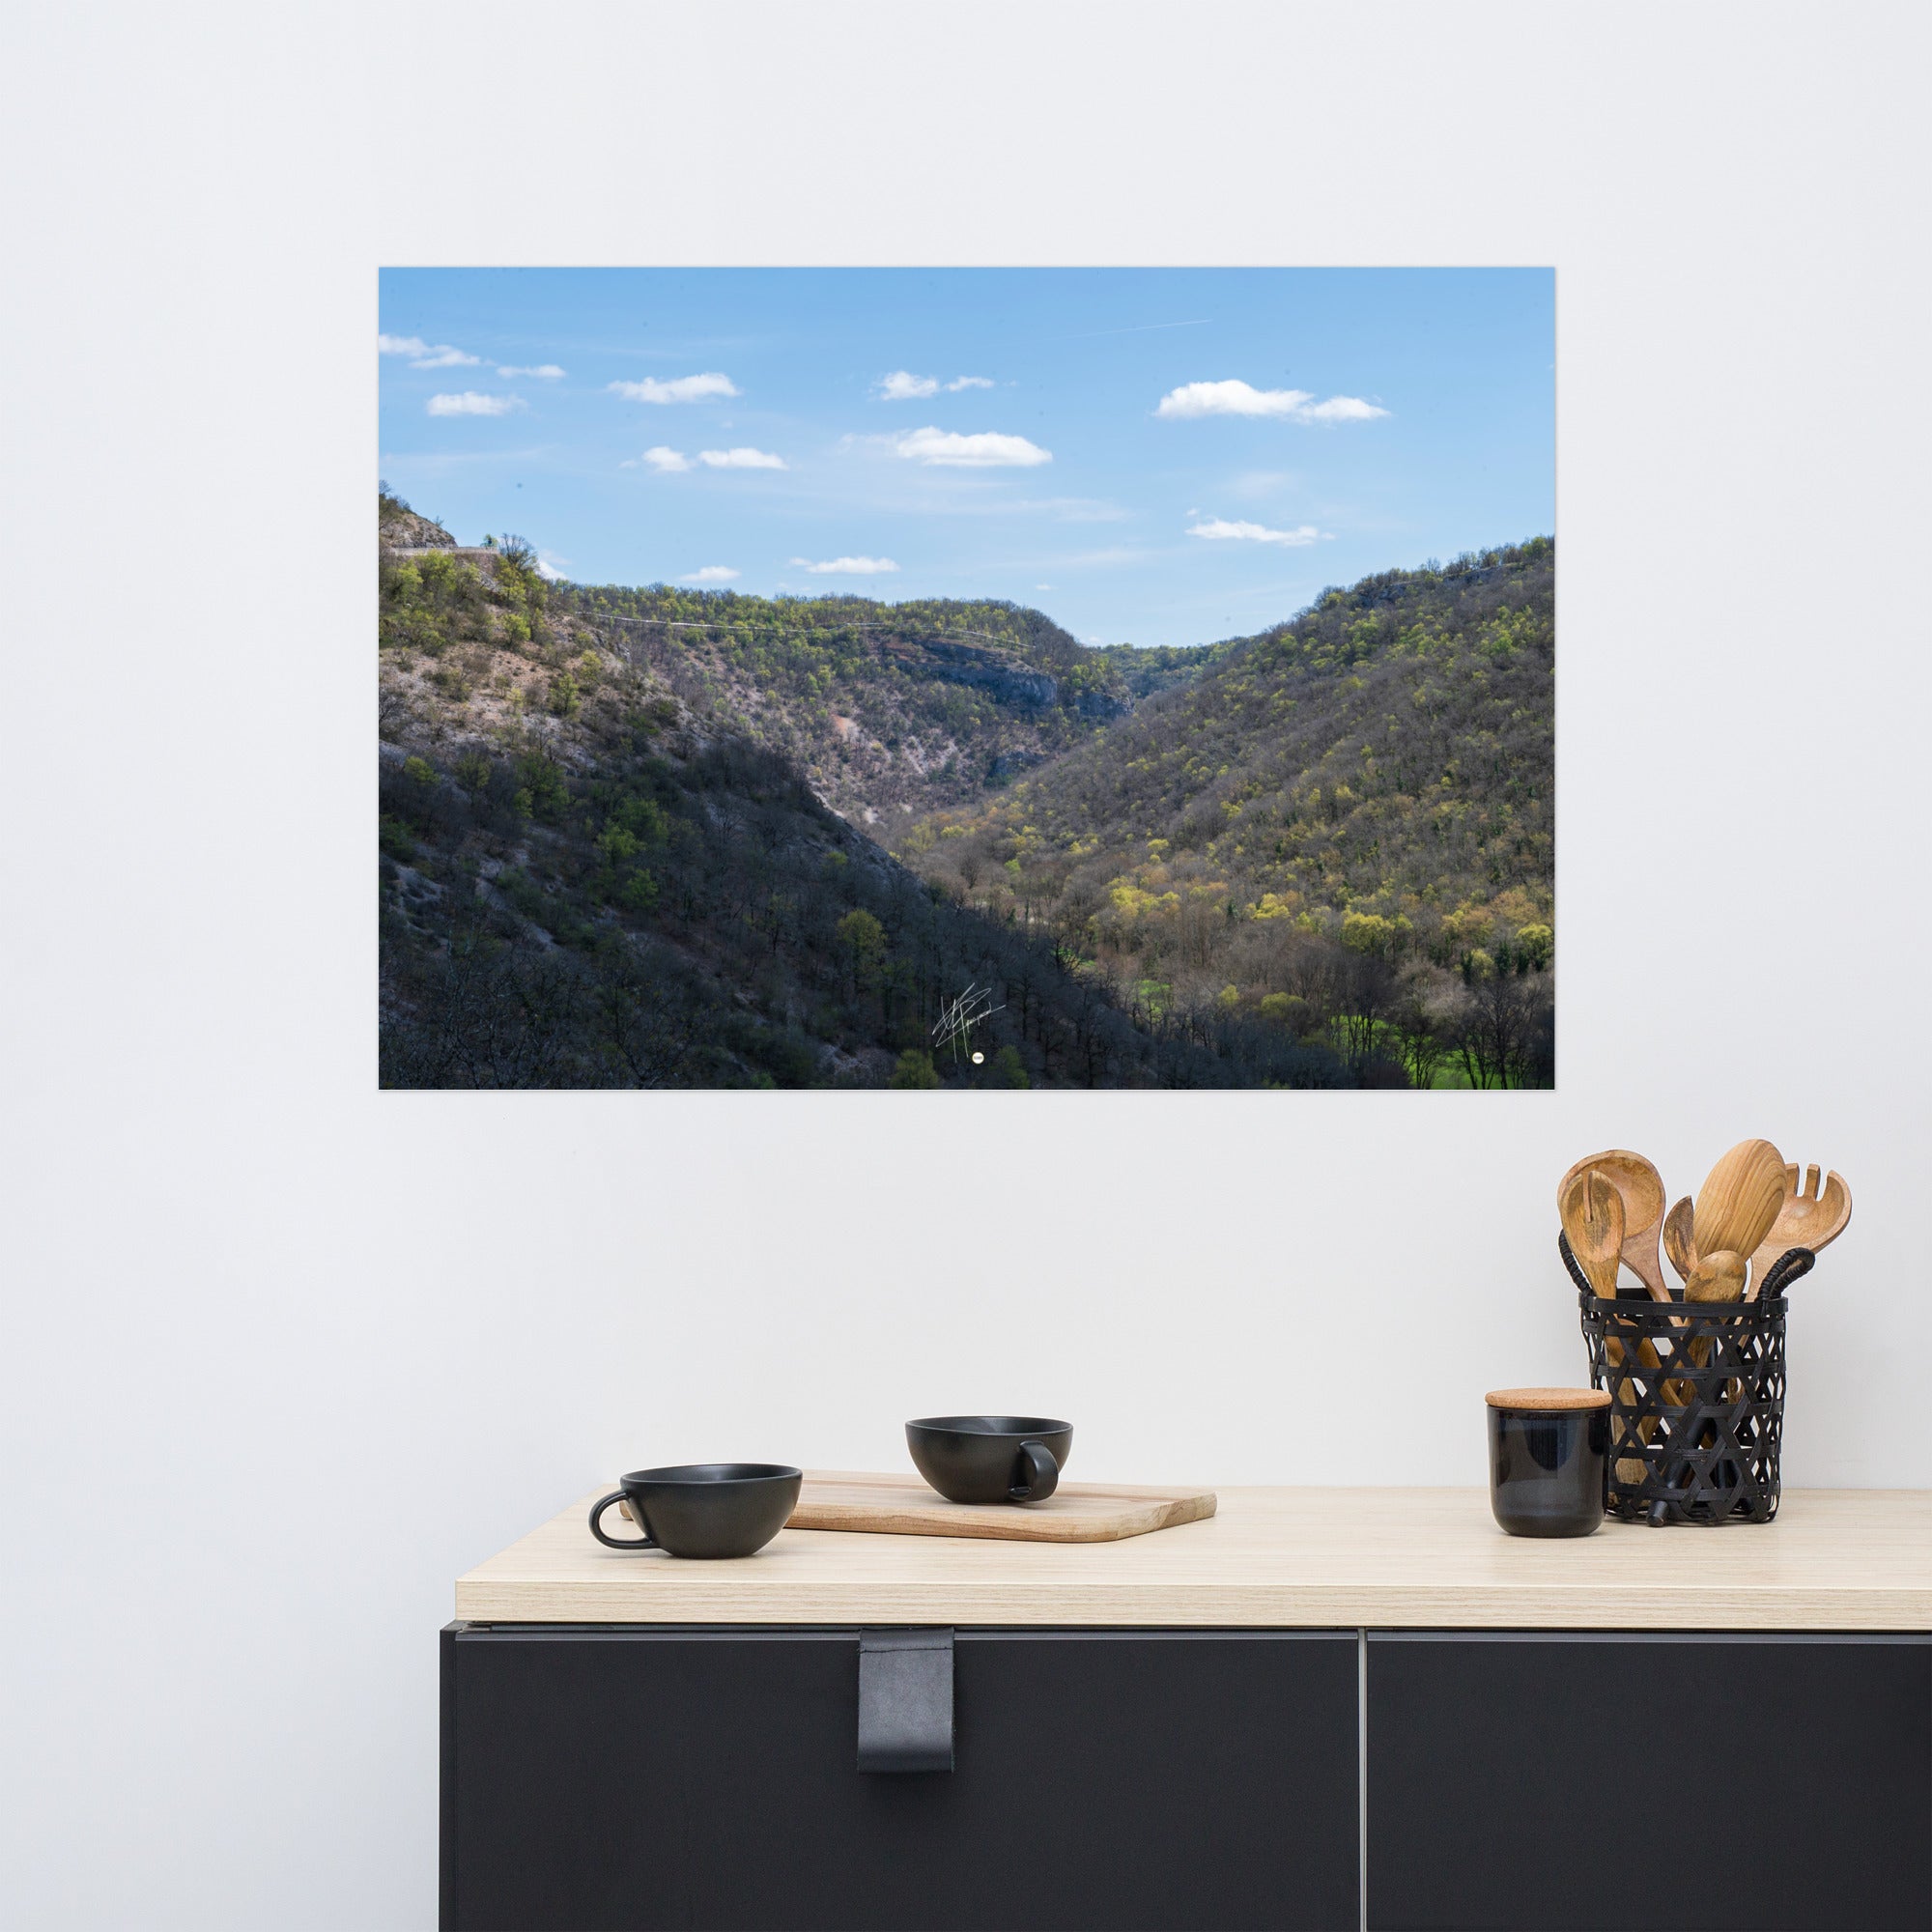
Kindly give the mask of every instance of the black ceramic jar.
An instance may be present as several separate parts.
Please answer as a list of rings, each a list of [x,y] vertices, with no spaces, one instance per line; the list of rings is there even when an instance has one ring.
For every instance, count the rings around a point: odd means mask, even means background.
[[[1589,1535],[1602,1523],[1605,1510],[1609,1394],[1606,1390],[1569,1388],[1521,1388],[1493,1391],[1487,1396],[1492,1503],[1495,1520],[1513,1535],[1552,1538]]]

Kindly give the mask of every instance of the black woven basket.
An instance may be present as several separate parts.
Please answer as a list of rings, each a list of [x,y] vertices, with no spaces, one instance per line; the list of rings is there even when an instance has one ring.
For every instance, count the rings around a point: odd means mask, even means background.
[[[1780,1494],[1779,1458],[1785,1388],[1786,1285],[1810,1269],[1811,1251],[1792,1249],[1771,1272],[1757,1299],[1725,1303],[1599,1297],[1591,1291],[1564,1237],[1559,1250],[1578,1289],[1582,1330],[1590,1352],[1592,1385],[1610,1392],[1610,1455],[1606,1505],[1611,1517],[1655,1524],[1772,1521]]]

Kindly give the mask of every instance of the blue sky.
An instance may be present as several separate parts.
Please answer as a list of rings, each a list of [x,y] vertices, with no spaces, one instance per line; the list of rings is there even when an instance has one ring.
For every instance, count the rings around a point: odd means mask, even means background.
[[[1036,606],[1088,642],[1193,643],[1255,631],[1299,611],[1326,584],[1554,530],[1554,279],[1552,270],[385,270],[381,278],[381,475],[468,543],[508,530],[530,539],[551,567],[579,582],[711,585],[762,594],[995,597]]]

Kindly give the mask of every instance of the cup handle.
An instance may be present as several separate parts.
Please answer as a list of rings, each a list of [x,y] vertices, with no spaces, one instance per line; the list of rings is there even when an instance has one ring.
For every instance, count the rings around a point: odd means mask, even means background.
[[[1056,1492],[1061,1469],[1050,1450],[1041,1442],[1029,1440],[1020,1444],[1014,1473],[1023,1477],[1009,1487],[1009,1499],[1018,1502],[1045,1500]]]
[[[614,1504],[623,1504],[627,1498],[621,1490],[603,1496],[592,1508],[589,1515],[589,1527],[598,1541],[614,1549],[629,1550],[651,1548],[659,1547],[645,1525],[639,1521],[641,1540],[619,1540],[606,1533],[601,1524],[601,1519],[605,1512]]]

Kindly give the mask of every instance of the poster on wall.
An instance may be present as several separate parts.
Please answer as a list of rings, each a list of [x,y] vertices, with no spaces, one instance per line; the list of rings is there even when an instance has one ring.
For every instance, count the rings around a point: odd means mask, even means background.
[[[381,274],[379,341],[380,1081],[388,1088],[1516,1090],[1554,1085],[1554,271],[1548,270],[396,270]]]

